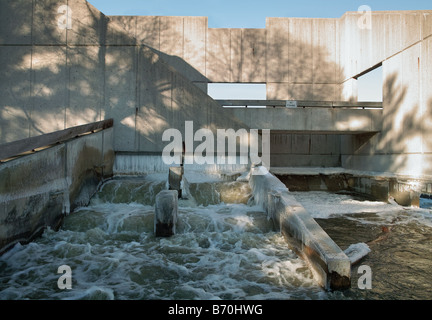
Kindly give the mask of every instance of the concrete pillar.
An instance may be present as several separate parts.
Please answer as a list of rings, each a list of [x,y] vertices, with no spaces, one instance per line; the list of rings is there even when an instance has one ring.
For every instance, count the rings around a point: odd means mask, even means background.
[[[175,190],[163,190],[157,194],[155,204],[155,209],[154,228],[155,236],[160,237],[168,237],[173,235],[176,233],[176,229],[178,206],[178,192]]]
[[[184,167],[182,166],[178,167],[170,167],[169,170],[169,190],[176,190],[178,193],[178,197],[182,197],[181,187],[182,177],[183,179]]]

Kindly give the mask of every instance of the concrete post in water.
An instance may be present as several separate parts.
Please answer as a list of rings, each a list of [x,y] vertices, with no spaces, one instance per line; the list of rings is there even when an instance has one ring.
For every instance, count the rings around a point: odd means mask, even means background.
[[[176,227],[178,210],[178,194],[177,190],[163,190],[157,194],[155,204],[154,232],[157,237],[168,237],[174,235],[176,231]]]
[[[184,166],[179,166],[181,167],[170,167],[169,170],[169,180],[168,178],[169,184],[169,190],[177,190],[179,199],[182,195],[181,184],[183,176],[184,170]]]

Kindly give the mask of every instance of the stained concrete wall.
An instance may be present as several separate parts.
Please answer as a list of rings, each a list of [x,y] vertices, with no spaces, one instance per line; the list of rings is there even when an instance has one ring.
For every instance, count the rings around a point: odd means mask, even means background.
[[[197,127],[224,128],[249,128],[242,117],[236,118],[233,112],[222,108],[205,94],[207,82],[238,82],[267,83],[267,99],[328,100],[357,100],[357,75],[381,63],[384,69],[384,120],[382,132],[376,135],[325,136],[319,137],[335,144],[323,153],[321,146],[309,144],[312,149],[306,154],[299,148],[274,140],[272,147],[279,151],[274,161],[275,165],[340,165],[347,168],[380,171],[392,171],[404,174],[432,174],[431,151],[428,134],[431,121],[431,42],[432,24],[431,11],[407,11],[371,12],[371,28],[360,28],[358,23],[363,13],[349,12],[339,19],[267,18],[265,29],[209,29],[207,17],[106,16],[85,1],[34,0],[21,3],[11,0],[5,0],[0,3],[0,66],[3,77],[0,83],[0,143],[7,142],[59,129],[112,117],[115,121],[115,149],[122,152],[161,152],[161,133],[167,128],[184,129],[184,120],[193,120]],[[57,26],[61,16],[56,9],[66,3],[72,9],[72,29],[62,29]],[[289,128],[276,134],[284,139],[304,140],[304,133],[298,134]],[[337,145],[341,149],[334,155]]]
[[[208,82],[243,83],[267,83],[267,99],[328,100],[340,100],[340,86],[342,75],[338,63],[338,44],[337,39],[339,19],[271,18],[266,18],[266,29],[250,29],[208,28],[208,21],[207,17],[121,16],[109,16],[111,20],[116,21],[124,31],[137,38],[138,43],[144,44],[155,50],[163,59],[194,83],[205,89]]]
[[[71,28],[60,28],[64,13],[58,13],[58,8],[66,2],[56,0],[32,1],[21,4],[8,0],[1,2],[0,7],[2,25],[0,31],[0,58],[3,77],[0,83],[0,91],[4,93],[0,101],[0,144],[53,131],[109,118],[114,118],[115,150],[121,152],[162,152],[162,132],[168,128],[177,128],[183,132],[185,120],[193,120],[196,128],[206,127],[211,129],[227,127],[234,128],[245,127],[241,121],[236,120],[231,111],[223,108],[196,86],[184,75],[160,57],[176,54],[178,38],[171,33],[178,28],[172,19],[161,19],[161,24],[171,30],[166,37],[159,37],[160,53],[142,44],[142,39],[148,37],[143,33],[151,31],[145,21],[135,32],[136,38],[125,32],[122,19],[108,18],[84,0],[66,1],[71,11]],[[190,51],[181,49],[196,64],[200,64],[195,58],[195,39],[183,41],[191,47]],[[190,27],[186,17],[185,30],[194,29],[197,24],[191,19]],[[181,59],[174,55],[176,61]]]
[[[432,11],[391,11],[387,12],[371,12],[371,28],[361,29],[355,26],[361,15],[357,13],[346,13],[341,19],[341,42],[346,44],[341,49],[341,63],[344,67],[344,79],[349,79],[366,70],[378,64],[382,64],[383,70],[383,128],[379,134],[372,136],[348,136],[342,138],[342,164],[345,168],[381,172],[391,172],[415,177],[432,175],[432,160],[430,132],[430,124],[432,120],[432,84],[430,74],[432,65],[431,40]]]
[[[322,153],[322,148],[312,149],[306,154],[301,149],[312,144],[304,143],[300,149],[292,149],[290,144],[278,144],[275,139],[272,146],[279,152],[271,158],[276,166],[334,165],[354,169],[419,174],[430,174],[430,156],[427,144],[427,130],[422,130],[430,122],[427,113],[430,96],[430,79],[427,75],[430,68],[429,41],[431,26],[431,11],[385,11],[381,12],[370,12],[370,16],[365,17],[365,13],[348,12],[339,19],[267,18],[265,29],[217,29],[207,28],[207,19],[203,17],[133,17],[129,25],[135,24],[135,34],[150,24],[156,27],[141,38],[142,42],[159,51],[166,52],[160,56],[190,80],[205,90],[206,82],[249,83],[266,83],[267,99],[322,100],[340,100],[357,101],[357,77],[367,70],[380,64],[384,64],[384,127],[382,133],[365,142],[365,136],[349,135],[322,136],[318,139],[334,140],[334,145],[342,148],[334,155],[334,147]],[[420,110],[422,122],[416,121],[411,126],[416,133],[407,133],[396,125],[395,114],[416,112],[417,106]],[[399,78],[405,74],[402,86],[411,88],[403,100],[395,100],[399,90],[393,86],[395,72]],[[281,140],[303,140],[306,135],[291,133],[277,133]],[[370,19],[370,28],[360,26],[361,19]],[[418,160],[424,164],[422,168],[412,169]],[[285,157],[280,153],[283,148],[287,151]],[[187,52],[194,52],[193,61]],[[311,140],[317,138],[310,135],[305,138]],[[408,146],[401,150],[400,143]],[[363,148],[355,149],[361,143]],[[397,58],[398,54],[404,61]]]
[[[76,207],[86,205],[102,180],[113,175],[114,154],[113,143],[113,127],[99,132],[68,141],[59,145],[0,164],[0,254],[18,242],[25,243],[42,233],[45,228],[49,227],[56,229],[60,226],[65,215],[73,211]]]

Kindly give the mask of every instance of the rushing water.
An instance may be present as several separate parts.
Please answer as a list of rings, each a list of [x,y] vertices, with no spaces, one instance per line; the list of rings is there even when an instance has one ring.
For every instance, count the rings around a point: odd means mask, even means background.
[[[200,182],[190,184],[191,200],[179,200],[179,222],[176,235],[169,238],[155,238],[154,233],[154,200],[157,193],[166,188],[166,181],[156,178],[116,179],[106,182],[88,207],[83,207],[66,217],[62,228],[58,231],[47,230],[40,239],[26,245],[18,245],[0,257],[0,299],[259,299],[432,299],[431,289],[432,225],[429,211],[402,207],[357,199],[349,195],[336,195],[322,192],[294,193],[298,198],[342,249],[353,243],[367,242],[372,252],[359,263],[370,265],[372,272],[372,290],[357,289],[357,267],[353,266],[353,288],[343,292],[327,292],[317,286],[305,262],[289,249],[280,233],[274,231],[264,212],[251,201],[247,182]],[[72,289],[59,289],[57,282],[61,275],[57,271],[60,265],[69,265],[72,271]]]

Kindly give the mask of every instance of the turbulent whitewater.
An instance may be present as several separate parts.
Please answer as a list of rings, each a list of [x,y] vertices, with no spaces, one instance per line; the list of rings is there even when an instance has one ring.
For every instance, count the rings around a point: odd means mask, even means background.
[[[432,298],[431,289],[432,224],[429,211],[389,205],[385,203],[368,201],[350,196],[323,192],[293,193],[343,250],[356,243],[367,243],[371,252],[358,263],[370,265],[373,274],[372,290],[360,290],[357,286],[357,265],[352,268],[352,288],[343,292],[327,292],[317,285],[305,262],[289,249],[281,234],[275,230],[262,209],[254,204],[247,182],[235,181],[230,182],[202,177],[189,181],[190,200],[179,200],[179,222],[176,235],[169,238],[155,238],[154,233],[154,200],[157,193],[166,188],[166,176],[119,178],[105,182],[87,207],[83,207],[68,215],[60,231],[46,230],[41,238],[27,245],[18,245],[0,257],[0,299],[258,299],[370,299]],[[59,289],[57,282],[61,275],[57,271],[60,265],[69,265],[72,271],[72,289]]]

